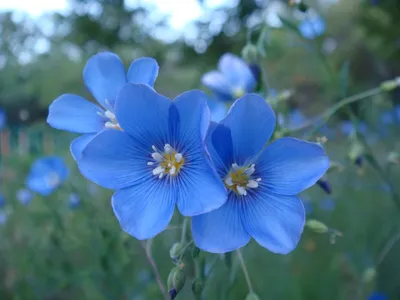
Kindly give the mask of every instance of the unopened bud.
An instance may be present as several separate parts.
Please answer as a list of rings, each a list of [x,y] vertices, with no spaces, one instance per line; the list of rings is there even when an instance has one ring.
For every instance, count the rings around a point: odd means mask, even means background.
[[[314,219],[309,219],[311,220],[307,220],[306,225],[309,228],[313,231],[317,233],[327,233],[329,230],[329,228],[323,223],[319,221]]]
[[[176,262],[179,258],[181,254],[183,247],[181,243],[177,242],[171,247],[169,254],[170,252],[170,256],[173,261]]]
[[[399,165],[400,163],[400,154],[397,152],[390,152],[388,155],[387,159],[388,161],[389,162],[393,164]]]
[[[246,297],[245,300],[260,300],[260,299],[257,294],[256,294],[253,292],[249,293]]]
[[[248,43],[242,50],[242,57],[247,63],[252,64],[256,63],[258,59],[258,50],[256,46],[250,43]]]
[[[328,180],[324,177],[320,178],[317,182],[318,186],[324,191],[328,194],[330,194],[332,193],[332,189],[330,184]]]
[[[194,259],[198,257],[200,253],[200,249],[198,247],[194,246],[193,245],[192,252],[192,258]]]
[[[168,277],[167,284],[169,293],[171,297],[171,299],[175,299],[176,295],[180,292],[183,287],[185,283],[185,273],[178,267],[174,267],[171,271]]]
[[[372,283],[374,280],[376,275],[376,271],[375,268],[369,267],[363,273],[362,278],[363,282],[369,284],[367,283]]]
[[[309,9],[309,6],[303,2],[300,2],[297,6],[297,7],[300,11],[304,13],[308,11],[307,10]]]
[[[192,284],[192,291],[195,295],[200,296],[202,294],[203,290],[203,283],[201,279],[199,278],[198,278],[194,280]]]
[[[389,92],[395,89],[400,86],[400,77],[398,77],[392,80],[384,81],[382,84],[381,82],[380,88],[382,91]]]
[[[229,270],[231,268],[232,264],[232,252],[228,252],[224,254],[224,259],[225,263]]]
[[[363,145],[360,142],[356,141],[352,143],[349,153],[348,154],[348,155],[351,161],[355,164],[360,167],[362,167],[363,161],[363,156],[365,153],[365,149]]]

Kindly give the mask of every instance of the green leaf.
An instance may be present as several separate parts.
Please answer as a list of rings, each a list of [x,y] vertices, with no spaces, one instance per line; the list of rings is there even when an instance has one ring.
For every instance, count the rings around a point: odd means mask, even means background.
[[[278,15],[278,16],[284,27],[285,27],[294,32],[301,37],[302,37],[300,32],[296,24],[290,20],[285,17]]]

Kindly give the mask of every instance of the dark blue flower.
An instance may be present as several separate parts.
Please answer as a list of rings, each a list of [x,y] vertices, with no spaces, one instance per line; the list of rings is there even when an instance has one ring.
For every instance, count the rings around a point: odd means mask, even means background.
[[[139,239],[149,239],[165,229],[172,217],[176,203],[180,212],[185,216],[191,216],[211,211],[223,205],[227,198],[226,189],[211,166],[209,160],[205,155],[204,139],[209,125],[208,97],[200,91],[190,91],[182,94],[173,101],[157,93],[150,87],[143,85],[127,84],[122,89],[115,105],[115,114],[123,131],[110,129],[99,133],[87,146],[82,153],[81,168],[87,177],[102,186],[117,190],[112,199],[112,207],[124,231]]]
[[[326,27],[325,21],[320,17],[316,16],[309,19],[305,19],[299,24],[298,28],[302,36],[307,39],[315,39],[315,38],[325,33]]]
[[[70,209],[75,209],[79,207],[80,203],[80,199],[79,195],[78,195],[75,193],[71,193],[69,196],[68,201],[68,205]]]
[[[83,78],[86,85],[94,97],[101,106],[92,103],[79,96],[71,94],[63,94],[50,105],[47,121],[53,128],[84,134],[73,141],[71,145],[71,153],[76,160],[79,159],[82,151],[87,144],[97,133],[106,128],[119,128],[118,122],[115,116],[114,107],[118,92],[126,82],[139,83],[146,84],[152,87],[158,74],[158,64],[154,59],[146,57],[134,60],[126,73],[124,66],[119,57],[112,53],[104,52],[92,56],[88,61],[83,71]]]
[[[249,94],[236,101],[231,108],[226,118],[219,124],[212,123],[206,141],[208,150],[219,174],[228,190],[228,201],[220,208],[207,214],[192,217],[192,229],[194,241],[199,248],[212,253],[222,253],[232,251],[247,244],[252,237],[262,246],[276,253],[288,253],[296,247],[303,229],[305,221],[305,212],[302,202],[296,195],[314,184],[325,173],[329,166],[329,160],[320,144],[306,142],[293,138],[283,138],[276,141],[264,148],[275,128],[276,118],[272,109],[263,98],[253,94]]]
[[[66,165],[62,158],[57,157],[53,156],[45,157],[36,160],[32,165],[29,174],[26,180],[26,184],[28,188],[32,191],[36,192],[44,196],[48,195],[55,191],[66,179],[69,173]]]
[[[222,56],[218,64],[218,69],[204,74],[202,78],[202,83],[212,91],[217,97],[219,99],[223,101],[232,101],[242,96],[246,93],[251,92],[256,88],[256,81],[250,68],[242,59],[232,54],[228,53]]]
[[[1,109],[0,110],[0,131],[5,127],[6,123],[7,120],[5,111]]]
[[[389,299],[384,293],[375,291],[373,292],[369,295],[367,299],[370,300],[387,300]]]
[[[24,205],[28,205],[31,201],[33,197],[33,194],[28,189],[24,188],[20,189],[19,189],[16,194],[16,197],[19,202]]]

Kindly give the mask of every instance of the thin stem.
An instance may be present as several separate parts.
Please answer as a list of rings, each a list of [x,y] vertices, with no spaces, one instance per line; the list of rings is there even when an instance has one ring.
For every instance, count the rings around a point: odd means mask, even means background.
[[[378,256],[376,264],[376,266],[380,265],[383,261],[384,259],[390,251],[395,244],[396,242],[400,240],[400,232],[399,232],[388,241]]]
[[[140,241],[140,244],[144,251],[147,259],[152,269],[153,274],[155,278],[161,292],[165,300],[169,300],[169,296],[165,287],[161,279],[161,277],[156,264],[151,254],[151,247],[148,246],[151,245],[151,241],[153,240],[149,240],[148,244],[144,241]]]
[[[253,293],[254,291],[249,275],[244,259],[240,250],[239,248],[237,251],[236,249],[237,256],[244,274],[248,287],[250,293]]]
[[[184,244],[186,240],[186,236],[187,228],[189,223],[189,219],[187,218],[185,218],[182,225],[181,242],[181,244]]]

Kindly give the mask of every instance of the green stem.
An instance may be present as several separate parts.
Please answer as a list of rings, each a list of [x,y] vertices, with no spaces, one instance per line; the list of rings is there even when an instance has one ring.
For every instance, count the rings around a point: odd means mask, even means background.
[[[244,274],[245,278],[246,281],[248,286],[249,292],[249,293],[253,293],[254,291],[249,274],[243,257],[241,252],[239,248],[237,251],[236,249],[237,256]]]
[[[188,228],[189,222],[189,218],[184,218],[182,226],[181,239],[181,244],[184,244],[186,240],[187,226]]]

